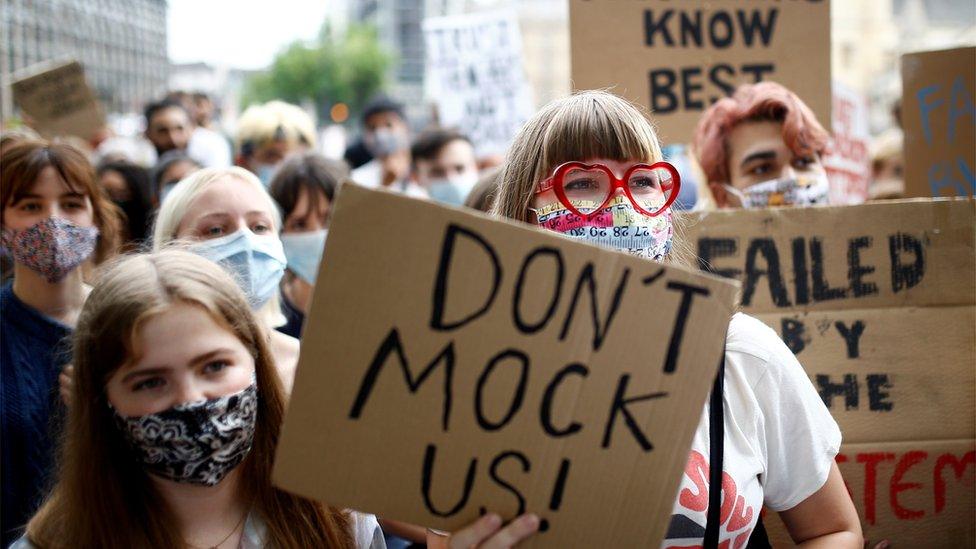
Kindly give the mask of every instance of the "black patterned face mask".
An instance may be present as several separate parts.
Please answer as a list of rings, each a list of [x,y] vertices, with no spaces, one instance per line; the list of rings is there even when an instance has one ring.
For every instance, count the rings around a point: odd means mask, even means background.
[[[138,458],[149,471],[172,481],[212,486],[217,484],[246,457],[252,446],[256,422],[258,396],[255,382],[240,392],[210,400],[177,405],[161,412],[137,417],[124,417],[112,408],[117,424]]]

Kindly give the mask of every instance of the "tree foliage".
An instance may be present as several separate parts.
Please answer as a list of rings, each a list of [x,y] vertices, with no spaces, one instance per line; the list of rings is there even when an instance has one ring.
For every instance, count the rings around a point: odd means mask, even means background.
[[[268,71],[256,74],[248,79],[243,98],[244,105],[276,99],[298,104],[311,99],[321,119],[327,118],[330,107],[337,103],[346,103],[353,114],[359,112],[367,100],[383,87],[386,74],[393,60],[392,56],[381,46],[372,27],[351,24],[344,34],[337,36],[325,25],[315,40],[309,43],[299,41],[293,42],[276,55]]]

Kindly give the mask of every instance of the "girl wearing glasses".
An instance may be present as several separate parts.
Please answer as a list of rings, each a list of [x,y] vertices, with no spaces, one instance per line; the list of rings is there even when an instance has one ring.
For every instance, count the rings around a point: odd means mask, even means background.
[[[794,540],[803,547],[861,547],[863,543],[857,515],[834,460],[841,441],[840,431],[796,359],[774,332],[759,321],[741,313],[732,317],[726,341],[724,381],[720,375],[713,401],[704,407],[673,511],[664,547],[715,546],[734,548],[760,545],[764,534],[757,522],[763,505],[779,513]],[[687,264],[670,207],[680,188],[680,177],[673,167],[663,162],[659,142],[646,117],[629,103],[607,92],[590,91],[550,103],[527,122],[511,146],[493,206],[495,214],[536,225],[581,240],[657,261]],[[710,487],[721,484],[721,505],[709,505]],[[719,439],[721,467],[711,470],[714,445]],[[723,426],[710,436],[709,423]]]

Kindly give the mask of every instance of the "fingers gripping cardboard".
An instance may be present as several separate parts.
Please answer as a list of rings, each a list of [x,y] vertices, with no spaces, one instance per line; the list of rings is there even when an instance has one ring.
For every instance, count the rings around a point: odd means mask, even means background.
[[[304,340],[297,376],[273,475],[280,487],[336,505],[445,530],[458,529],[489,509],[509,518],[532,511],[542,517],[544,532],[531,540],[531,546],[651,546],[663,537],[690,443],[720,358],[737,284],[586,245],[530,227],[350,185],[339,195]]]

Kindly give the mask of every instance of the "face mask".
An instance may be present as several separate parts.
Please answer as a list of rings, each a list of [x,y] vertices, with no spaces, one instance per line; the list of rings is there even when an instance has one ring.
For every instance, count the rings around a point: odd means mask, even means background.
[[[256,382],[239,392],[215,399],[178,405],[158,413],[135,417],[123,417],[112,409],[118,427],[143,466],[151,472],[172,481],[210,486],[216,485],[246,457],[252,446],[256,424],[258,399]]]
[[[38,273],[51,283],[60,281],[91,255],[95,249],[99,232],[96,227],[80,227],[65,219],[52,217],[43,220],[32,226],[16,233],[8,229],[2,230],[2,245],[13,257],[15,261],[24,265]]]
[[[255,173],[266,189],[269,187],[278,169],[278,164],[268,164],[260,163],[256,165]]]
[[[245,228],[233,234],[199,243],[190,249],[195,253],[221,265],[234,276],[247,297],[251,306],[255,310],[266,304],[276,292],[286,264],[286,260],[281,242],[276,236],[257,236]]]
[[[327,229],[309,232],[281,234],[281,240],[287,261],[287,268],[308,283],[314,285],[324,250],[327,237]]]
[[[383,158],[401,150],[406,149],[409,145],[408,138],[404,132],[391,130],[392,129],[382,128],[374,131],[371,136],[365,140],[365,144],[370,153],[377,158]]]
[[[656,216],[650,217],[637,212],[626,197],[617,195],[601,212],[590,219],[585,220],[569,211],[564,205],[557,203],[536,211],[539,225],[577,240],[605,247],[618,249],[633,255],[654,260],[661,260],[670,252],[673,239],[673,227],[670,208]],[[576,205],[578,209],[586,205]]]
[[[810,206],[827,204],[829,191],[829,184],[825,174],[805,174],[792,178],[781,178],[755,184],[741,190],[725,184],[725,189],[731,194],[739,199],[741,207],[748,209],[775,206]]]
[[[478,181],[478,175],[476,171],[470,171],[465,173],[432,181],[428,187],[428,192],[432,199],[443,203],[455,205],[462,205],[469,194]]]

